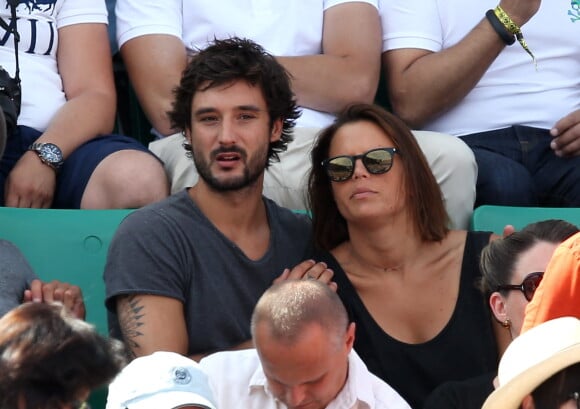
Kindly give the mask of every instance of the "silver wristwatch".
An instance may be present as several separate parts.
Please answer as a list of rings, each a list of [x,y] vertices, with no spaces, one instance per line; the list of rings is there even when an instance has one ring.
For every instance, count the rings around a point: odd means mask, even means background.
[[[62,151],[57,145],[50,143],[33,143],[28,149],[36,152],[41,160],[42,162],[56,170],[60,169],[64,162],[63,157]]]

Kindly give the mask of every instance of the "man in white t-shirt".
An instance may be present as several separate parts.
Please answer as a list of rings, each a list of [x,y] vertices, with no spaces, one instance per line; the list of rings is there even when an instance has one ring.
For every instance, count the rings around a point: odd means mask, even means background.
[[[292,88],[303,111],[294,131],[294,140],[282,156],[280,162],[270,166],[265,176],[264,193],[281,205],[294,209],[305,209],[306,176],[310,168],[309,153],[316,133],[334,120],[335,114],[351,103],[374,101],[380,72],[380,41],[381,31],[377,0],[297,0],[284,2],[274,0],[244,1],[175,0],[168,2],[149,0],[117,0],[117,40],[132,83],[147,116],[158,134],[169,137],[153,142],[149,147],[163,160],[172,183],[172,193],[195,184],[198,179],[194,167],[181,147],[184,138],[172,129],[165,113],[171,109],[172,90],[177,85],[190,53],[206,47],[210,41],[234,36],[248,38],[260,44],[292,74]],[[448,136],[420,132],[416,134],[445,196],[448,211],[455,227],[466,227],[474,199],[476,168],[472,153],[464,144]]]
[[[115,119],[116,97],[107,38],[107,10],[104,0],[85,0],[9,1],[0,0],[0,17],[6,25],[0,29],[0,65],[3,69],[1,85],[0,102],[5,118],[9,123],[5,151],[0,161],[0,206],[37,208],[42,207],[69,208],[136,208],[167,197],[169,186],[161,162],[136,139],[111,133]],[[18,72],[21,79],[21,106],[20,113],[9,97],[9,77],[15,78]]]
[[[256,349],[220,352],[201,359],[200,366],[207,374],[218,408],[268,409],[301,408],[321,409],[325,408],[344,409],[366,408],[375,409],[406,409],[410,408],[403,398],[387,384],[369,372],[364,364],[352,348],[355,337],[355,323],[349,323],[346,309],[337,295],[328,285],[316,280],[287,280],[276,284],[267,290],[257,303],[252,316],[252,335]]]
[[[422,129],[448,133],[461,137],[474,151],[479,170],[476,205],[487,204],[534,206],[580,206],[580,4],[579,0],[541,1],[500,0],[499,5],[496,0],[431,0],[380,0],[383,29],[383,61],[393,110],[411,126]],[[506,28],[498,17],[503,11],[521,30],[530,54]]]

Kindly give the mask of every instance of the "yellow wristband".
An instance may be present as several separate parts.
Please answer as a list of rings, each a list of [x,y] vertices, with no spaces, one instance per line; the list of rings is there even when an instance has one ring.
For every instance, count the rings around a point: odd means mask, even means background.
[[[507,31],[516,36],[516,38],[523,48],[531,57],[537,69],[537,65],[535,57],[529,48],[523,36],[521,29],[509,16],[499,5],[494,9],[495,16],[496,15],[500,21],[505,27]]]

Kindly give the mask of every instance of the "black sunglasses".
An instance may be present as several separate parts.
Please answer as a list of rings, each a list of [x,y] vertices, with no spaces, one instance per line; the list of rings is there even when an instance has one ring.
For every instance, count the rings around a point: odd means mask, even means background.
[[[321,164],[330,179],[335,182],[340,182],[345,181],[351,178],[354,172],[356,159],[360,159],[369,173],[374,174],[380,174],[388,172],[391,169],[394,155],[399,152],[397,148],[376,148],[359,155],[343,155],[325,159]]]
[[[527,301],[530,302],[533,296],[543,277],[544,272],[534,272],[527,275],[524,279],[521,284],[517,285],[499,285],[495,291],[504,291],[517,290],[522,291]]]

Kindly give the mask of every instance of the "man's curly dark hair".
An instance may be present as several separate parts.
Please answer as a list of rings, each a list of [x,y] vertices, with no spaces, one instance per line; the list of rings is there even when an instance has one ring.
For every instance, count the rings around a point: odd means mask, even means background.
[[[290,75],[282,65],[259,45],[250,40],[233,37],[225,40],[215,40],[211,45],[192,56],[190,61],[183,73],[180,83],[174,90],[175,99],[173,104],[173,108],[168,114],[172,128],[183,131],[191,129],[191,110],[193,98],[196,92],[242,80],[254,86],[259,86],[263,94],[267,106],[271,128],[275,120],[283,119],[283,126],[281,138],[277,141],[270,143],[268,154],[268,165],[279,160],[279,153],[286,151],[288,143],[293,140],[292,132],[296,120],[300,115],[300,111],[297,105],[291,88]],[[184,142],[184,148],[191,154],[192,146]]]

